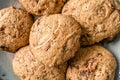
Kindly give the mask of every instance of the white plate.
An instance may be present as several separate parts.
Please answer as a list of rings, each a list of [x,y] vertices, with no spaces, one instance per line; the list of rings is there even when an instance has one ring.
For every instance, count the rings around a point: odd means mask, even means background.
[[[12,68],[12,61],[14,54],[13,53],[9,53],[4,51],[0,51],[0,78],[1,76],[3,80],[18,80],[18,79],[14,74]],[[116,71],[115,80],[120,80],[120,34],[117,39],[110,43],[104,43],[103,46],[104,46],[111,51],[116,58],[117,62],[118,62],[118,66]],[[21,8],[20,3],[19,5],[17,1],[19,0],[0,0],[0,9],[5,8],[3,7],[14,6],[19,8],[20,6]]]

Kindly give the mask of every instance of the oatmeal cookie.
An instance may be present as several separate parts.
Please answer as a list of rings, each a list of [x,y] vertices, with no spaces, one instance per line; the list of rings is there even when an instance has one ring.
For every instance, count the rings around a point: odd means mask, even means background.
[[[61,12],[62,7],[63,7],[66,1],[67,0],[19,0],[20,3],[29,13],[40,16],[50,14],[57,13]]]
[[[33,24],[30,34],[30,46],[31,50],[36,57],[41,61],[44,61],[42,62],[48,64],[53,63],[49,66],[55,65],[58,65],[63,63],[65,62],[74,56],[76,51],[77,51],[80,45],[79,38],[80,40],[81,29],[79,24],[70,16],[68,16],[60,14],[53,14],[55,15],[44,16],[40,18]]]
[[[31,52],[30,48],[28,47],[30,46],[28,46],[21,48],[18,52],[17,51],[13,60],[13,69],[15,73],[20,79],[21,80],[65,80],[65,76],[67,65],[67,63],[63,64],[59,66],[49,67],[45,65],[43,65],[45,64],[37,60]]]
[[[99,42],[103,40],[111,41],[120,31],[120,3],[117,2],[117,0],[69,0],[65,6],[64,7],[62,11],[63,14],[66,15],[71,15],[81,24],[82,30],[81,43],[81,45],[91,45],[95,43]]]
[[[33,21],[32,16],[25,11],[23,10],[12,7],[7,7],[9,8],[5,8],[1,10],[0,11],[0,49],[2,50],[6,50],[12,52],[14,52],[21,47],[22,47],[28,44],[29,40],[29,36],[31,25],[32,27]]]
[[[68,68],[66,77],[67,79],[65,80],[114,80],[115,72],[117,64],[115,59],[111,53],[112,52],[110,52],[104,48],[100,46],[95,45],[93,46],[84,48],[80,48],[78,52],[76,54],[75,58],[72,59]]]

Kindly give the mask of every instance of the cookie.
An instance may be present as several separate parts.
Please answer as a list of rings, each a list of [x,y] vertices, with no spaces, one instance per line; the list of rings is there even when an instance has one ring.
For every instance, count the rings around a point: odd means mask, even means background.
[[[65,6],[64,7],[62,11],[62,14],[67,15],[71,15],[81,24],[82,30],[81,43],[81,45],[91,45],[95,43],[97,43],[103,40],[111,41],[120,31],[120,14],[119,9],[120,11],[120,4],[116,1],[118,0],[69,0]]]
[[[52,64],[49,66],[62,64],[64,63],[75,55],[75,53],[79,47],[80,45],[79,39],[80,39],[81,30],[80,26],[71,16],[67,16],[59,14],[53,14],[55,15],[44,16],[40,18],[33,24],[30,34],[30,46],[31,50],[36,57],[41,61],[43,61],[43,63],[50,64]]]
[[[15,73],[20,79],[21,80],[65,80],[65,76],[67,65],[66,63],[59,66],[53,67],[49,67],[44,65],[44,63],[38,61],[33,55],[30,50],[29,46],[28,46],[21,48],[18,52],[17,51],[13,60],[13,69]]]
[[[66,1],[67,0],[19,0],[20,3],[29,13],[39,16],[52,14],[61,12],[61,10],[64,5]]]
[[[78,52],[77,51],[76,55],[71,61],[67,71],[66,77],[67,79],[65,80],[114,80],[115,73],[116,67],[117,66],[116,61],[112,54],[107,50],[104,48],[100,46],[95,45],[93,46],[84,48],[80,48]]]
[[[27,45],[29,41],[29,37],[30,29],[33,23],[33,21],[32,16],[25,11],[20,9],[17,9],[13,7],[7,7],[9,8],[5,8],[1,10],[0,11],[0,49],[2,50],[6,50],[12,52],[14,52],[21,47]]]

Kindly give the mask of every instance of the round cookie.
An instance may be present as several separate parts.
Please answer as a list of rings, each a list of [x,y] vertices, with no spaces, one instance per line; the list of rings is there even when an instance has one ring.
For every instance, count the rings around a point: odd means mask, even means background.
[[[61,10],[64,5],[66,1],[67,0],[19,0],[20,3],[29,13],[40,16],[44,15],[57,13],[61,12]]]
[[[117,64],[115,59],[111,53],[107,50],[104,48],[100,46],[90,46],[92,47],[80,48],[79,50],[76,54],[76,55],[72,60],[70,63],[69,67],[68,68],[66,76],[67,79],[65,80],[114,80],[115,72]]]
[[[120,11],[119,13],[120,7],[120,3],[117,2],[117,0],[69,0],[65,6],[64,7],[62,11],[62,14],[67,15],[71,15],[80,23],[82,27],[82,32],[83,30],[81,38],[81,45],[91,45],[95,43],[99,42],[105,39],[105,40],[109,41],[113,39],[120,31]]]
[[[2,50],[6,50],[12,52],[14,52],[21,47],[27,45],[29,41],[29,37],[30,29],[33,23],[33,21],[32,16],[25,11],[20,9],[17,9],[13,7],[7,7],[9,8],[5,8],[1,10],[0,11],[0,49]]]
[[[21,48],[18,52],[17,51],[13,60],[13,69],[15,73],[20,79],[21,80],[65,80],[65,76],[67,65],[66,63],[56,67],[49,67],[44,65],[44,63],[38,61],[33,55],[30,50],[29,46],[28,46]]]
[[[62,64],[64,63],[75,55],[75,53],[78,49],[80,45],[79,39],[80,39],[81,30],[80,26],[71,16],[67,16],[60,14],[53,14],[55,15],[44,16],[40,18],[33,24],[30,34],[30,46],[31,50],[33,53],[38,59],[38,60],[43,61],[43,63],[50,64],[52,64],[48,66],[50,66]]]

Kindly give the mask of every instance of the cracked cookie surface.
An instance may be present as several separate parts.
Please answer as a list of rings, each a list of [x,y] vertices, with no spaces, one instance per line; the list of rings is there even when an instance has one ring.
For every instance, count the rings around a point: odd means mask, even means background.
[[[22,47],[28,44],[29,40],[29,36],[31,25],[32,27],[33,21],[32,16],[25,11],[20,9],[17,9],[13,7],[10,7],[0,10],[0,49],[2,50],[6,50],[12,52],[14,52],[21,47]]]
[[[66,77],[67,79],[65,80],[114,80],[115,71],[117,66],[117,64],[115,59],[111,53],[107,50],[104,48],[100,46],[95,45],[95,46],[88,47],[84,48],[80,48],[78,52],[77,51],[76,55],[71,61],[67,71]]]
[[[110,41],[111,40],[120,32],[120,11],[119,13],[120,7],[120,3],[115,0],[69,0],[64,7],[62,11],[63,14],[67,15],[71,15],[81,24],[82,28],[81,45],[91,45],[95,43],[99,42],[105,39],[106,40]]]
[[[28,47],[30,46],[27,46],[22,48],[18,51],[17,51],[13,60],[13,69],[16,75],[22,80],[65,80],[65,72],[66,74],[67,63],[63,64],[59,66],[50,67],[43,65],[45,64],[37,60],[31,52],[30,48]]]
[[[38,15],[38,16],[50,14],[57,13],[61,12],[61,10],[64,5],[66,1],[67,0],[19,0],[20,4],[30,13],[35,14],[33,15]]]
[[[80,40],[81,30],[80,25],[70,16],[68,16],[60,14],[53,14],[55,15],[45,16],[44,16],[40,18],[33,24],[30,34],[30,46],[31,50],[36,57],[41,61],[43,61],[43,63],[50,64],[49,66],[58,65],[62,64],[74,56],[76,52],[80,45],[79,38]]]

